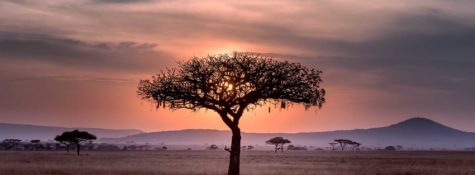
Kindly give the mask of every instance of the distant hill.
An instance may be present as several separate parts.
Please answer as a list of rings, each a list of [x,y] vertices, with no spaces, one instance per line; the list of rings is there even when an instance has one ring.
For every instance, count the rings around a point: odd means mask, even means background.
[[[419,149],[435,148],[440,149],[444,148],[449,149],[461,149],[475,146],[475,133],[461,131],[443,125],[425,118],[413,118],[393,125],[377,128],[349,130],[321,132],[291,133],[242,133],[242,145],[264,145],[264,142],[270,138],[278,136],[282,136],[291,140],[292,144],[322,147],[327,147],[329,142],[338,138],[343,138],[357,141],[368,147],[384,147],[388,145],[401,145],[407,148],[409,147]],[[118,138],[104,138],[99,141],[114,143],[123,143],[132,141],[138,143],[145,143],[158,144],[162,143],[178,145],[189,145],[220,144],[229,145],[231,134],[229,131],[210,130],[202,129],[189,129],[191,130],[168,131],[144,133]]]
[[[0,123],[0,139],[12,138],[23,139],[32,139],[49,140],[53,140],[55,136],[65,131],[69,131],[74,129],[83,130],[87,131],[94,134],[99,138],[104,137],[122,137],[136,134],[143,133],[143,131],[132,129],[111,129],[89,128],[72,128],[60,127],[40,126],[34,125],[18,124]]]

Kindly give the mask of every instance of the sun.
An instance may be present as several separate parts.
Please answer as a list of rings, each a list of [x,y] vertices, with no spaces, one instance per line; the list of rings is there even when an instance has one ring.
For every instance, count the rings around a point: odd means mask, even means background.
[[[225,82],[224,85],[225,88],[226,86],[226,90],[229,91],[233,89],[233,84],[229,82]]]
[[[216,55],[223,54],[231,54],[236,51],[240,51],[241,49],[242,48],[238,46],[233,44],[234,45],[227,45],[227,46],[214,49],[213,48],[210,52],[210,54]]]

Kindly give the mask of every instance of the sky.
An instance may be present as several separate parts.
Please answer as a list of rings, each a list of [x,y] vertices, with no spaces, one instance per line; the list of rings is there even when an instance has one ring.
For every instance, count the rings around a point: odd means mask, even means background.
[[[462,130],[475,132],[475,13],[475,0],[401,0],[387,1],[373,0],[251,1],[125,0],[1,0],[0,8],[0,122],[74,127],[131,128],[147,131],[158,131],[194,128],[227,129],[216,113],[204,110],[197,111],[157,109],[149,102],[140,100],[136,92],[139,79],[147,79],[164,69],[176,66],[178,61],[188,59],[193,56],[202,56],[241,51],[256,52],[273,56],[277,59],[300,63],[308,67],[323,70],[323,87],[327,90],[326,102],[322,109],[304,110],[303,106],[297,105],[284,110],[274,109],[269,113],[266,107],[245,113],[240,123],[241,130],[249,132],[306,132],[378,127],[395,123],[413,117],[425,117]]]

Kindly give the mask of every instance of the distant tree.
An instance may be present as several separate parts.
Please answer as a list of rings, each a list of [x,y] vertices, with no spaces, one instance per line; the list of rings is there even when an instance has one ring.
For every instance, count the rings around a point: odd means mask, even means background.
[[[404,150],[404,147],[400,145],[398,145],[397,144],[396,149],[400,151],[400,150]]]
[[[41,141],[37,139],[33,139],[35,140],[30,140],[31,146],[34,150],[37,150],[42,149],[43,146],[40,144]]]
[[[31,139],[30,143],[36,144],[40,143],[40,140],[36,139],[32,140]]]
[[[162,146],[162,150],[167,150],[169,148],[166,146]]]
[[[239,122],[245,110],[251,110],[268,103],[284,108],[293,103],[303,104],[307,109],[314,106],[321,107],[325,100],[324,96],[325,92],[320,86],[321,81],[320,70],[306,68],[300,64],[278,61],[266,56],[250,53],[236,52],[231,55],[208,56],[203,58],[193,58],[187,61],[181,62],[177,68],[168,69],[154,76],[149,80],[141,80],[138,86],[138,95],[157,104],[157,108],[162,106],[174,109],[188,109],[192,110],[209,109],[216,112],[232,132],[232,136],[228,174],[233,175],[239,174],[241,139],[241,134],[239,126]]]
[[[211,145],[206,149],[211,150],[217,150],[218,148],[218,146],[214,144]]]
[[[332,147],[332,150],[336,150],[336,145],[339,144],[342,151],[345,150],[346,147],[349,146],[349,149],[352,150],[358,150],[360,149],[361,143],[356,142],[348,139],[337,139],[333,141],[335,142],[329,143]]]
[[[340,144],[340,147],[342,151],[346,148],[347,145],[352,143],[352,141],[347,139],[337,139],[333,141],[337,142],[336,143]]]
[[[249,146],[248,144],[247,149],[250,150],[254,149],[254,146],[250,145]]]
[[[55,136],[55,140],[61,143],[63,143],[67,145],[67,150],[69,153],[69,146],[73,144],[76,146],[77,154],[78,155],[80,155],[81,143],[97,139],[97,137],[96,136],[85,131],[81,131],[76,130],[72,131],[68,131],[64,132],[60,135]]]
[[[330,146],[332,147],[332,151],[336,150],[336,145],[339,143],[332,142],[328,144],[332,145]]]
[[[289,150],[307,150],[307,147],[302,146],[298,146],[290,145],[286,148]]]
[[[287,149],[290,150],[294,149],[296,147],[293,145],[288,145]]]
[[[266,141],[266,145],[267,144],[275,145],[275,152],[276,154],[278,150],[280,145],[281,140],[283,140],[283,137],[273,137],[275,138],[271,138],[271,139]]]
[[[384,148],[386,149],[384,150],[390,151],[394,151],[397,149],[393,146],[388,146]]]
[[[21,140],[19,139],[4,139],[2,142],[2,146],[3,146],[5,150],[10,150],[16,146],[20,144]]]
[[[267,140],[266,143],[270,145],[274,145],[275,146],[274,151],[276,154],[278,149],[279,151],[280,141],[285,138],[280,137],[274,137],[274,138]]]
[[[284,137],[273,137],[275,138],[271,138],[271,139],[265,142],[268,144],[275,145],[275,152],[276,154],[278,150],[282,150],[280,151],[283,152],[284,144],[290,143],[292,142],[287,139],[282,138]]]
[[[353,141],[349,142],[349,143],[351,146],[351,150],[359,150],[359,148],[361,144],[357,142]]]

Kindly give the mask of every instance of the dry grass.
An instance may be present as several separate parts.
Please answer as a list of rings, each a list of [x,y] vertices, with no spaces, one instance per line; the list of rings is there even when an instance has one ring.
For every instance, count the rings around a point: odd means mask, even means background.
[[[290,151],[276,154],[266,151],[248,151],[242,153],[242,163],[241,168],[242,174],[261,175],[317,174],[326,175],[421,175],[464,175],[475,174],[475,153],[471,152],[327,152],[305,151]],[[228,159],[226,151],[167,151],[165,152],[86,152],[87,155],[76,156],[72,153],[56,152],[0,152],[0,175],[127,175],[131,174],[138,175],[176,174],[184,175],[193,174],[226,174]]]

